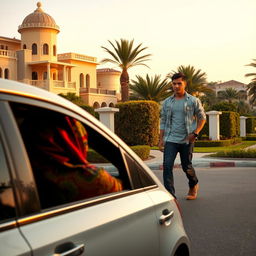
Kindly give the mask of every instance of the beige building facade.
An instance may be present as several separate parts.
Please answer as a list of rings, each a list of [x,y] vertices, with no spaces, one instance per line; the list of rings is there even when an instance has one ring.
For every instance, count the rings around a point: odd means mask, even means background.
[[[97,69],[98,62],[96,57],[89,56],[82,54],[70,52],[58,54],[58,44],[57,39],[60,29],[53,18],[49,14],[45,13],[41,7],[41,3],[38,1],[36,10],[32,13],[26,16],[22,23],[18,28],[18,31],[21,35],[21,39],[9,38],[0,36],[0,78],[15,80],[41,88],[57,94],[75,93],[83,98],[85,103],[95,108],[107,106],[113,107],[120,98],[120,86],[119,84],[120,72],[112,69]]]

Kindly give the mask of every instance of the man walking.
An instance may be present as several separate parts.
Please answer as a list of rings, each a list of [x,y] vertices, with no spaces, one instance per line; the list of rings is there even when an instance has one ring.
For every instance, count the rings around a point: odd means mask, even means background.
[[[179,151],[182,168],[188,178],[189,190],[187,197],[188,200],[192,200],[196,199],[199,186],[198,185],[198,180],[194,169],[192,165],[192,158],[194,143],[199,133],[202,129],[206,121],[206,115],[199,99],[187,93],[185,90],[187,84],[185,75],[181,73],[177,73],[172,76],[172,85],[174,94],[166,99],[163,103],[161,112],[160,133],[159,147],[160,149],[164,147],[163,173],[164,185],[167,190],[175,197],[175,193],[173,171],[174,161]]]

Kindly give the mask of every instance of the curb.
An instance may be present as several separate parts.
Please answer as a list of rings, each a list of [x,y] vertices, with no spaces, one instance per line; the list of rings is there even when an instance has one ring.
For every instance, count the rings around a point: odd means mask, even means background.
[[[217,168],[226,167],[256,167],[256,161],[212,161],[214,162],[208,161],[196,161],[198,162],[194,162],[193,165],[195,167]],[[161,163],[144,163],[152,170],[163,170],[163,164]],[[177,163],[174,166],[174,168],[181,168],[181,164]]]

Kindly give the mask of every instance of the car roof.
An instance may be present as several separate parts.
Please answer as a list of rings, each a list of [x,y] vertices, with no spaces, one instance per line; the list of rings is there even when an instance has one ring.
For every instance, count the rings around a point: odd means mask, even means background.
[[[80,112],[81,108],[69,101],[62,97],[58,95],[37,87],[27,84],[11,80],[3,79],[0,78],[0,92],[3,93],[14,95],[24,96],[24,97],[37,99],[63,106],[64,104],[67,108],[74,109],[79,112]],[[86,114],[88,114],[87,111]]]

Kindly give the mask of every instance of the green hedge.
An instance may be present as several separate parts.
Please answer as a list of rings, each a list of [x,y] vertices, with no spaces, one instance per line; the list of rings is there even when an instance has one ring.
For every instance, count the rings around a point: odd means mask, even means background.
[[[138,145],[136,146],[131,146],[131,149],[143,160],[145,160],[149,158],[150,152],[150,146],[146,145]]]
[[[229,138],[238,137],[240,133],[240,126],[239,115],[237,112],[227,111],[222,111],[222,113],[220,116],[220,135],[224,138]]]
[[[246,132],[247,134],[254,133],[256,132],[256,117],[247,117],[246,122]]]
[[[223,151],[218,152],[215,154],[211,156],[224,157],[243,158],[256,158],[256,150],[254,149],[249,149],[247,150],[239,150]]]
[[[97,112],[95,112],[94,108],[88,105],[83,104],[78,106],[80,106],[80,107],[95,117],[99,120],[99,113]]]
[[[228,139],[236,137],[239,137],[240,133],[240,116],[237,112],[227,111],[222,111],[222,114],[219,116],[220,120],[220,135],[221,139]],[[207,121],[200,133],[199,135],[199,139],[209,139],[209,117],[207,114]]]
[[[210,141],[206,140],[199,140],[195,142],[195,146],[198,147],[219,147],[228,146],[234,144],[236,144],[242,142],[242,138],[238,137],[240,138],[236,138],[224,140],[215,141],[213,140]]]
[[[115,115],[115,133],[123,140],[129,145],[147,145],[152,146],[157,145],[159,138],[159,112],[160,112],[158,103],[151,101],[129,101],[127,102],[119,103],[115,106],[120,109]]]
[[[150,146],[146,145],[137,145],[135,146],[131,146],[130,148],[143,160],[145,160],[149,158],[150,152]],[[95,151],[93,149],[89,149],[87,155],[87,160],[91,163],[107,163],[110,162]]]
[[[256,141],[256,134],[247,134],[247,137],[246,135],[245,140],[250,141]]]

